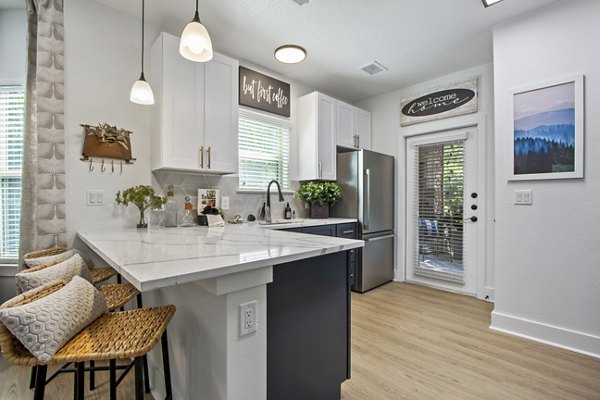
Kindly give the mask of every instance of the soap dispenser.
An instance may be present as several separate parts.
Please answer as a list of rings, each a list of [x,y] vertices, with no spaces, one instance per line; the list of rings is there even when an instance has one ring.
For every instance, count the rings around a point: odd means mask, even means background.
[[[288,202],[285,208],[284,213],[284,219],[289,220],[293,219],[292,218],[292,210],[290,206],[289,202]]]

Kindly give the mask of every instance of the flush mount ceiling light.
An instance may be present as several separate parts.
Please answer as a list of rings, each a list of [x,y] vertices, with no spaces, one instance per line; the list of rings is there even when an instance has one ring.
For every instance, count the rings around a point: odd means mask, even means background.
[[[212,59],[213,53],[211,40],[206,29],[199,19],[198,4],[198,0],[196,0],[196,10],[193,20],[187,24],[182,33],[180,41],[180,46],[179,50],[181,55],[187,59],[196,62],[206,62]]]
[[[290,64],[294,64],[298,63],[302,61],[306,58],[306,50],[300,46],[294,45],[285,45],[277,48],[274,53],[274,57],[279,61],[283,63]]]
[[[141,74],[139,79],[133,85],[130,92],[130,101],[138,104],[145,105],[150,105],[154,104],[154,99],[153,92],[149,84],[145,79],[143,70],[144,68],[144,46],[145,4],[145,0],[142,0],[142,29],[141,52]]]
[[[500,2],[504,0],[482,0],[483,4],[486,8],[490,6]]]

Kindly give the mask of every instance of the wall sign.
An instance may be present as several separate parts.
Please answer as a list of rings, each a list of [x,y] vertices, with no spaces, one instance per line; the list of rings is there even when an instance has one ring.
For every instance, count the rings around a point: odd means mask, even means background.
[[[406,126],[423,122],[441,119],[464,114],[474,113],[478,111],[478,78],[477,77],[438,88],[425,94],[401,99],[401,126]]]
[[[290,117],[290,84],[249,69],[241,66],[239,68],[239,104],[283,116]]]

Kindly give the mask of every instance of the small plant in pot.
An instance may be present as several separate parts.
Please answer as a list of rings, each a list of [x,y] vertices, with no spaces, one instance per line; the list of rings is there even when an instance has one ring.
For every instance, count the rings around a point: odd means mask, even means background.
[[[164,197],[157,195],[152,187],[148,185],[137,185],[116,193],[116,204],[127,206],[131,204],[135,205],[140,211],[140,219],[137,228],[147,228],[147,223],[145,217],[145,210],[149,208],[156,209],[160,209],[165,204],[167,200],[166,196]]]
[[[304,201],[310,205],[310,218],[329,218],[329,207],[341,199],[342,195],[341,187],[336,182],[314,181],[310,181],[302,184],[297,193]]]

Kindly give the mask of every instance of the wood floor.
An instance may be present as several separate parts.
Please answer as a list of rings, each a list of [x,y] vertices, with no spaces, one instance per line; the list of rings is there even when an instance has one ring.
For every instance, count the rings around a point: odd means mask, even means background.
[[[489,330],[491,304],[476,299],[404,283],[392,283],[362,295],[353,294],[352,301],[352,379],[342,385],[342,400],[400,400],[404,399],[427,400],[555,400],[600,399],[600,360]],[[9,366],[0,358],[0,400],[32,399],[32,393],[28,388],[29,369]],[[64,375],[49,385],[46,394],[46,400],[63,400],[72,398],[72,376]],[[93,400],[108,399],[107,373],[98,373],[99,388],[86,397]],[[119,387],[119,399],[133,399],[133,373]]]
[[[600,360],[557,348],[499,333],[489,329],[490,313],[494,305],[473,298],[404,283],[392,283],[364,294],[352,294],[352,379],[343,384],[342,400],[398,400],[402,399],[429,400],[538,400],[557,400],[600,399]]]

